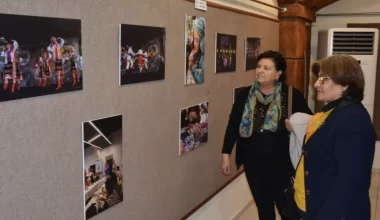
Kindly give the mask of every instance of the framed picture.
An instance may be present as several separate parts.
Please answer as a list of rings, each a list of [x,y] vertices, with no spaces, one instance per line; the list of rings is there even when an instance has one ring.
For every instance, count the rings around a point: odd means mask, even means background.
[[[237,36],[233,35],[224,34],[218,33],[216,33],[215,38],[215,73],[235,72],[236,70],[236,54],[237,40]]]
[[[112,207],[122,202],[123,200],[123,184],[122,147],[122,135],[123,131],[122,124],[122,115],[117,115],[104,118],[82,122],[83,138],[83,166],[84,172],[83,176],[84,192],[84,204],[85,220],[90,219],[95,216],[100,215],[104,212],[109,212],[113,210]]]
[[[81,90],[83,89],[83,75],[81,27],[81,21],[76,19],[70,19],[4,14],[0,14],[0,24],[1,28],[0,37],[0,83],[1,87],[0,96],[0,102],[67,92]]]
[[[261,42],[260,38],[254,38],[249,37],[245,38],[245,60],[244,58],[245,64],[245,71],[256,69],[257,64],[258,60],[257,60],[259,53],[260,55],[260,50]]]
[[[179,155],[184,155],[182,154],[188,153],[194,150],[202,145],[208,141],[208,108],[209,102],[203,102],[196,105],[184,108],[180,110],[180,124],[179,151]]]
[[[125,24],[120,24],[119,40],[120,38],[119,47],[119,85],[123,85],[137,83],[161,80],[165,79],[165,51],[166,29],[161,27],[155,27]]]
[[[97,160],[95,163],[95,173],[99,173],[103,172],[103,160]]]
[[[185,70],[184,81],[185,85],[204,84],[205,72],[204,68],[205,66],[204,62],[205,52],[205,43],[206,23],[205,18],[201,17],[186,15],[185,20]]]

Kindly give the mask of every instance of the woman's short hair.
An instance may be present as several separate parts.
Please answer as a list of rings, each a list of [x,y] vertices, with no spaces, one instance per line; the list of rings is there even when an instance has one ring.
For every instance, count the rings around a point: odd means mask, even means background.
[[[286,75],[287,64],[285,59],[281,53],[277,51],[275,51],[269,50],[262,53],[258,56],[258,62],[262,59],[270,59],[274,62],[276,70],[279,71],[281,70],[282,72],[278,80],[284,83]]]
[[[322,75],[330,77],[335,83],[344,86],[348,86],[347,90],[346,90],[344,95],[349,97],[357,101],[362,101],[364,97],[364,89],[365,83],[363,71],[360,64],[356,59],[351,56],[347,55],[333,55],[319,60],[312,64],[311,69],[312,73],[317,77],[320,72]]]

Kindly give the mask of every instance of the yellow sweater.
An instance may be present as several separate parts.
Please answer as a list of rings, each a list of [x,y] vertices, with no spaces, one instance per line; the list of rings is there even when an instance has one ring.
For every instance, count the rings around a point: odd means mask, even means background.
[[[295,193],[294,198],[295,196],[295,201],[299,209],[305,212],[306,212],[306,202],[304,178],[304,156],[302,155],[300,159],[300,162],[297,168],[295,177],[294,186]]]
[[[305,178],[304,173],[305,175],[304,164],[304,154],[302,154],[299,164],[296,170],[296,173],[294,183],[294,187],[295,193],[294,198],[297,205],[299,209],[305,212],[306,212],[306,207]],[[326,112],[321,112],[314,115],[311,119],[308,125],[307,131],[305,139],[305,143],[309,140],[310,136],[321,126],[329,115],[333,110],[332,108],[331,110],[330,110]]]

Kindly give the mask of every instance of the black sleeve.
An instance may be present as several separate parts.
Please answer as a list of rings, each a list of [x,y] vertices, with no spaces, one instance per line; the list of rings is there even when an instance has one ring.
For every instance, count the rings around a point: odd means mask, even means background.
[[[304,113],[311,115],[313,115],[313,113],[310,109],[304,97],[303,96],[302,92],[297,89],[293,87],[293,103],[292,109],[293,107],[293,113],[299,112]]]
[[[250,88],[251,87],[247,87],[244,91],[241,91],[232,107],[231,113],[230,113],[227,127],[225,133],[223,146],[222,153],[229,154],[231,154],[232,151],[236,141],[238,139],[239,135],[239,128],[246,101]]]

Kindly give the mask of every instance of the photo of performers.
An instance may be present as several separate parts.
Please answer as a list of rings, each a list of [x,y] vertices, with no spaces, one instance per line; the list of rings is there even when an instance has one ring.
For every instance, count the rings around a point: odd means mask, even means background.
[[[216,45],[215,64],[215,73],[231,72],[235,72],[236,70],[236,54],[237,38],[235,35],[231,35],[216,33],[216,37],[215,41]]]
[[[245,71],[253,70],[256,69],[257,63],[257,58],[260,52],[261,41],[260,38],[246,38],[245,41]]]
[[[205,40],[206,22],[203,17],[199,17],[186,15],[185,24],[185,55],[186,59],[185,72],[185,85],[202,84],[204,83],[204,67],[205,45]]]
[[[81,20],[29,16],[0,14],[0,26],[1,30],[0,35],[0,82],[1,86],[0,93],[0,102],[66,92],[74,91],[83,89],[82,84],[83,75],[82,74],[81,35]]]
[[[84,169],[83,173],[84,195],[84,202],[85,218],[86,220],[105,212],[123,201],[123,181],[122,150],[122,115],[118,115],[105,118],[83,122],[83,148]]]
[[[134,25],[124,24],[120,24],[120,54],[119,58],[120,64],[119,63],[120,71],[119,70],[120,80],[119,84],[122,85],[136,83],[159,80],[163,80],[165,77],[165,44],[166,32],[165,28]]]
[[[194,150],[200,146],[208,141],[208,102],[201,102],[203,103],[186,108],[180,110],[180,143],[179,156],[189,152]]]

